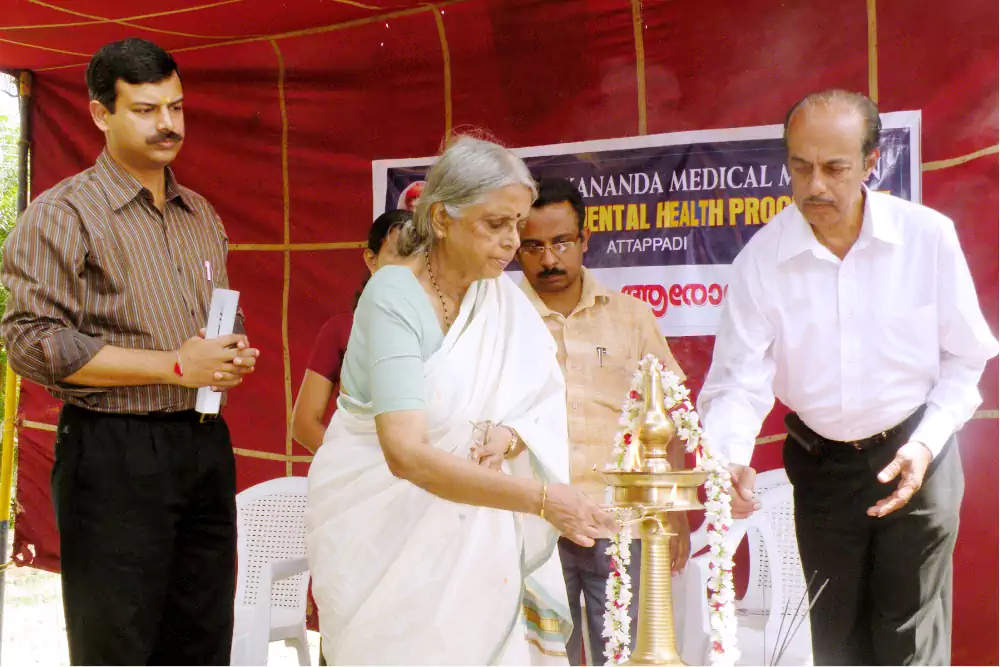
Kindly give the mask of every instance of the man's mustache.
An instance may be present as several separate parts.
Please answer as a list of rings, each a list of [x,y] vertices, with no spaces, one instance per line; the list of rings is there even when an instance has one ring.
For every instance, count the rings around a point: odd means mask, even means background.
[[[183,136],[173,131],[168,130],[163,132],[159,132],[146,140],[147,144],[155,144],[163,141],[170,140],[178,141],[179,142],[183,140]]]
[[[548,278],[550,277],[566,275],[566,273],[564,270],[556,268],[552,268],[550,269],[546,269],[538,273],[538,278]]]
[[[834,201],[816,197],[808,197],[804,202],[804,204],[834,205],[835,203]]]

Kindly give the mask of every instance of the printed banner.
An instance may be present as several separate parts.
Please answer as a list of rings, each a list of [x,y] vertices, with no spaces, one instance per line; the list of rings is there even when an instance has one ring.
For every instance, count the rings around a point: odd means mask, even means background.
[[[666,336],[714,335],[728,283],[730,263],[750,237],[791,201],[781,125],[685,132],[514,149],[537,177],[564,177],[579,189],[586,207],[586,225],[592,233],[584,263],[603,284],[647,301],[656,316],[661,329]],[[919,202],[920,198],[919,110],[882,114],[881,155],[868,187]],[[373,161],[374,215],[393,208],[411,208],[422,188],[424,175],[433,158]],[[511,273],[520,279],[520,269],[514,266]]]

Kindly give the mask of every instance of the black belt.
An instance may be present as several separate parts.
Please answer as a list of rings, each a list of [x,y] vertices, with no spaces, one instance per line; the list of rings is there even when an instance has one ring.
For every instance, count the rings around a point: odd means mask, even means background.
[[[785,423],[789,437],[802,447],[807,452],[814,455],[821,455],[828,451],[849,451],[849,447],[859,452],[868,450],[881,445],[889,443],[903,444],[916,428],[925,411],[926,405],[922,405],[901,423],[890,428],[863,439],[851,441],[839,441],[827,439],[806,426],[796,413],[790,413],[785,416]]]
[[[103,417],[114,417],[154,422],[193,422],[204,423],[214,421],[219,418],[220,414],[205,414],[192,409],[179,411],[164,411],[144,413],[121,413],[96,411],[70,404],[65,404],[63,410],[78,411],[83,414],[94,418]]]

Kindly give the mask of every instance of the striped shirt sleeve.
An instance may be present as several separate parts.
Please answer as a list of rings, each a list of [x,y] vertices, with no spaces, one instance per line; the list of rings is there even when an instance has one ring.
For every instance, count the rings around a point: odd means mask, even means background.
[[[45,386],[59,386],[62,391],[68,390],[91,394],[95,389],[60,385],[62,379],[74,373],[89,362],[105,344],[101,339],[81,333],[83,306],[80,302],[83,292],[81,280],[85,259],[85,249],[78,214],[63,202],[36,201],[27,208],[5,244],[0,278],[10,293],[0,327],[11,365],[19,374]]]

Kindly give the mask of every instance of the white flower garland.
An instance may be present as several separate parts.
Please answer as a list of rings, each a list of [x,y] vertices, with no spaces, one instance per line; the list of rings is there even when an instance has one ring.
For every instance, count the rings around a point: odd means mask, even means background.
[[[628,610],[632,599],[631,580],[628,571],[631,558],[630,548],[631,538],[629,527],[626,523],[621,531],[612,537],[611,543],[606,552],[611,558],[610,572],[606,585],[605,597],[606,601],[604,628],[602,635],[606,637],[605,654],[610,662],[621,663],[627,660],[630,654],[630,638],[631,618]]]
[[[634,375],[630,391],[623,404],[619,424],[624,428],[617,434],[614,446],[614,470],[633,471],[638,460],[638,435],[643,398],[640,392],[644,370],[651,367],[659,370],[664,392],[664,407],[674,423],[678,437],[686,442],[686,451],[696,453],[697,468],[707,472],[705,509],[709,546],[709,567],[711,574],[708,584],[711,594],[709,602],[711,653],[711,664],[721,666],[734,664],[739,656],[736,638],[732,552],[724,539],[732,524],[731,499],[728,492],[729,472],[725,462],[704,447],[698,415],[690,400],[690,392],[675,374],[653,355],[646,355]],[[621,532],[615,535],[607,552],[611,557],[611,569],[606,587],[606,605],[603,635],[606,639],[605,654],[609,664],[621,664],[628,660],[630,653],[630,629],[629,604],[632,598],[631,582],[627,570],[630,559],[630,531],[626,524]]]

